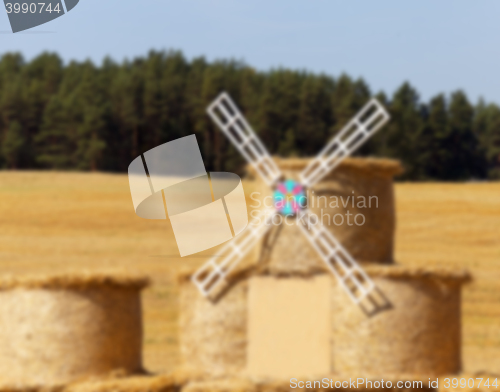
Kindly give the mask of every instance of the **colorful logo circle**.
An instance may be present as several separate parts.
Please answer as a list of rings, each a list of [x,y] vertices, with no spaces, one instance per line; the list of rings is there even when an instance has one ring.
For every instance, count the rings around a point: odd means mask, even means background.
[[[305,207],[306,203],[306,193],[303,186],[294,180],[286,180],[286,181],[278,183],[274,192],[273,197],[274,205],[277,211],[283,215],[293,215],[297,214],[299,210]]]

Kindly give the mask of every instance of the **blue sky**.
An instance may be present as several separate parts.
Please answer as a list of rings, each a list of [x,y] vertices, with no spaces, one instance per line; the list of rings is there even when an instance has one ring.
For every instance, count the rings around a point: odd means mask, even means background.
[[[500,1],[428,0],[409,1],[397,0],[359,0],[355,1],[323,0],[246,0],[80,0],[79,5],[67,15],[23,33],[11,34],[6,12],[0,14],[0,54],[9,51],[20,51],[29,59],[45,50],[56,51],[66,60],[90,58],[99,63],[106,54],[117,60],[146,54],[149,49],[181,49],[188,58],[203,55],[209,59],[232,58],[243,60],[258,69],[263,70],[279,66],[325,73],[335,76],[345,72],[355,77],[363,76],[374,91],[383,90],[391,94],[404,80],[410,81],[425,100],[440,92],[447,93],[462,88],[474,102],[481,96],[490,101],[500,102]]]

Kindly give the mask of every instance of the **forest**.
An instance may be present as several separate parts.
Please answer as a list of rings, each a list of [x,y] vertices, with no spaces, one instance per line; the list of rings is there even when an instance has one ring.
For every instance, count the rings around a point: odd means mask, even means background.
[[[352,78],[346,74],[335,76],[279,68],[260,72],[243,62],[234,60],[208,61],[202,57],[187,60],[180,51],[150,51],[148,55],[119,63],[107,58],[98,66],[89,61],[64,63],[56,53],[44,53],[28,62],[19,53],[6,53],[0,59],[0,169],[16,169],[89,170],[93,171],[126,172],[130,162],[140,154],[162,143],[195,133],[208,170],[243,172],[244,162],[237,152],[211,122],[205,111],[207,105],[224,89],[231,95],[272,154],[283,156],[312,156],[374,95],[389,109],[392,120],[359,151],[359,155],[395,158],[402,161],[406,172],[399,179],[415,181],[454,181],[500,179],[500,106],[480,100],[473,104],[462,90],[437,95],[425,103],[420,100],[417,89],[408,82],[403,83],[392,95],[372,91],[365,80]]]

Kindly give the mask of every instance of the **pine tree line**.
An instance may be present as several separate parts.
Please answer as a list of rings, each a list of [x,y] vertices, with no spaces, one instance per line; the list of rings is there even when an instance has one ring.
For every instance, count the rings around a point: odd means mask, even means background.
[[[241,157],[211,122],[204,110],[220,91],[225,90],[233,97],[272,154],[287,156],[313,156],[367,101],[373,94],[363,79],[354,80],[348,76],[333,77],[283,69],[259,72],[238,61],[207,62],[203,57],[187,61],[180,52],[150,52],[146,58],[139,58],[119,64],[107,58],[99,67],[89,61],[64,64],[56,54],[45,53],[27,63],[19,53],[4,54],[0,60],[0,167],[20,169],[36,168],[116,171],[125,172],[131,160],[154,146],[192,133],[196,134],[208,169],[241,172],[244,163]],[[400,159],[407,170],[403,178],[414,180],[439,180],[500,179],[500,106],[481,101],[474,106],[461,90],[448,97],[441,94],[426,103],[420,101],[417,91],[408,83],[404,83],[390,98],[383,93],[374,94],[391,112],[391,122],[362,148],[360,154],[382,156]]]

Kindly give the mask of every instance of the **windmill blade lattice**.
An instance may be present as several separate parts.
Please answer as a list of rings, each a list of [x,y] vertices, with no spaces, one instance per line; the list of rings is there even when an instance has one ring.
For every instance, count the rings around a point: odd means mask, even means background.
[[[382,105],[375,99],[371,99],[326,146],[318,155],[315,159],[310,162],[300,175],[300,179],[303,185],[307,187],[311,187],[318,182],[325,176],[342,162],[342,160],[349,156],[388,121],[390,117]]]
[[[298,217],[299,227],[330,270],[336,277],[344,289],[355,303],[358,304],[371,293],[375,286],[373,282],[342,245],[338,241],[330,231],[326,229],[317,216],[308,210],[302,210]]]
[[[275,190],[275,208],[262,219],[258,217],[238,236],[222,248],[223,258],[220,262],[214,257],[206,263],[193,275],[192,280],[204,296],[209,296],[228,274],[269,230],[275,214],[295,215],[300,229],[352,300],[358,305],[377,288],[374,283],[330,231],[325,228],[316,215],[309,211],[299,200],[304,200],[305,187],[310,187],[317,183],[378,130],[389,120],[389,115],[376,99],[372,99],[358,113],[327,145],[300,175],[300,183],[292,180],[281,182],[282,174],[262,143],[226,92],[218,96],[207,109],[208,114],[268,185]]]
[[[220,251],[222,258],[215,256],[202,265],[192,276],[192,281],[206,298],[223,282],[225,277],[229,274],[257,243],[259,239],[263,237],[271,227],[272,218],[278,213],[274,210],[267,210],[262,212],[262,216],[255,217],[243,231],[231,241],[226,244]]]
[[[227,93],[222,92],[207,109],[208,114],[243,156],[253,167],[265,181],[267,185],[271,186],[282,177],[281,172],[265,148],[261,141],[236,106]]]

